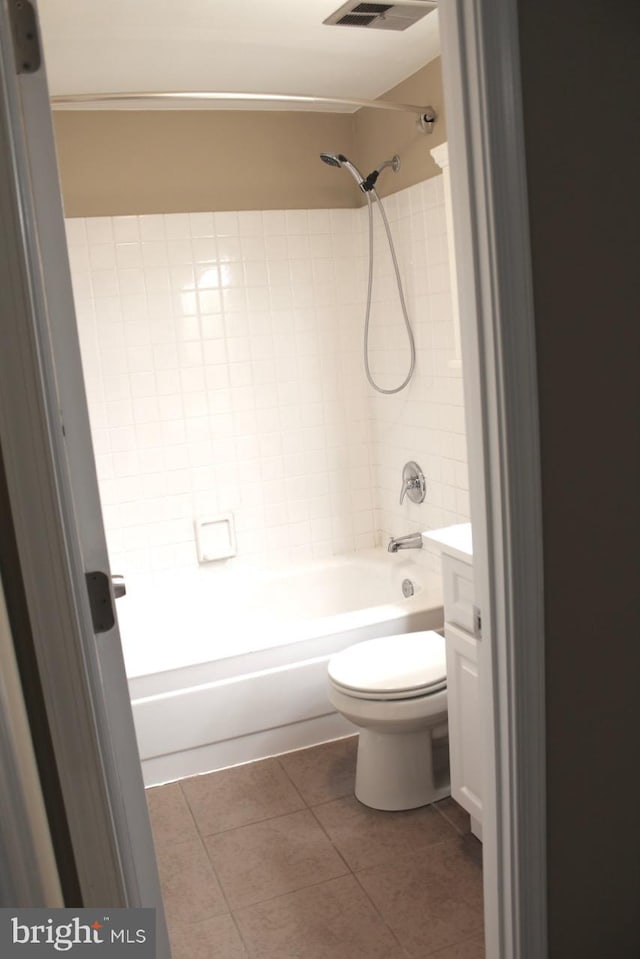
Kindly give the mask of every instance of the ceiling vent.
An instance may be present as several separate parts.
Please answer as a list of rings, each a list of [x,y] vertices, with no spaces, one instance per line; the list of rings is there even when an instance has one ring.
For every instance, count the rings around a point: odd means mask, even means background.
[[[417,6],[404,6],[400,3],[394,4],[363,2],[356,0],[349,0],[324,21],[324,24],[399,31],[406,29],[425,16],[434,9],[434,4],[429,0],[425,0],[424,11]]]

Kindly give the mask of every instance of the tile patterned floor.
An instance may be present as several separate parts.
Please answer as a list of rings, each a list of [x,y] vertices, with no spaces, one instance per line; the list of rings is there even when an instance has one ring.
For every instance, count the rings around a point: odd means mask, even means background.
[[[356,737],[150,789],[147,793],[174,959],[484,959],[480,844],[469,832],[468,816],[450,799],[411,812],[387,813],[368,809],[353,798]]]

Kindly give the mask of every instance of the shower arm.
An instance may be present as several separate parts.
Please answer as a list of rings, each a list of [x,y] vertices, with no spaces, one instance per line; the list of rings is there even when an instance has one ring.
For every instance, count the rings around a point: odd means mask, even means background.
[[[373,190],[374,188],[380,173],[386,168],[391,167],[395,173],[397,172],[400,166],[400,159],[397,154],[391,159],[385,161],[380,165],[366,177],[362,181],[360,185],[363,192],[368,192]]]

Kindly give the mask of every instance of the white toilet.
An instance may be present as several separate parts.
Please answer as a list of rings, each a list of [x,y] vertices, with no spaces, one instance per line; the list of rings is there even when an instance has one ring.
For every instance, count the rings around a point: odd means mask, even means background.
[[[434,762],[434,755],[448,749],[446,720],[447,714],[445,639],[434,631],[422,631],[370,640],[352,646],[332,657],[328,666],[329,700],[341,714],[359,727],[359,738],[355,790],[356,797],[367,806],[383,810],[405,810],[429,804],[449,795],[448,752],[444,759],[445,772],[438,777],[437,770],[443,763]]]

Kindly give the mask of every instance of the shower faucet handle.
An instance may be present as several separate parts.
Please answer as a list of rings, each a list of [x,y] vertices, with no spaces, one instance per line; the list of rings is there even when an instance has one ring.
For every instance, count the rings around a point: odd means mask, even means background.
[[[408,461],[403,468],[402,477],[402,484],[400,496],[400,504],[401,506],[406,494],[412,502],[419,504],[425,501],[426,493],[426,479],[419,465],[414,461]]]

